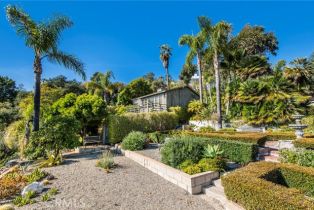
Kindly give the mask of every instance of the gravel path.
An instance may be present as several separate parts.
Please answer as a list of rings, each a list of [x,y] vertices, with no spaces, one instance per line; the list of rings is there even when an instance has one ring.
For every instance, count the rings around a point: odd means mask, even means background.
[[[151,144],[147,146],[149,147],[143,150],[136,151],[136,152],[148,157],[149,157],[158,161],[161,161],[160,148],[155,144]]]
[[[126,157],[115,157],[115,162],[120,166],[114,169],[112,173],[107,174],[102,169],[95,167],[97,155],[89,155],[87,156],[68,159],[64,165],[46,169],[49,172],[54,175],[57,179],[52,181],[51,187],[57,187],[59,192],[52,201],[46,202],[40,202],[20,208],[25,210],[36,209],[72,209],[70,210],[83,209],[93,210],[102,209],[118,209],[139,210],[143,209],[148,210],[158,209],[163,210],[174,210],[178,209],[183,210],[189,210],[193,209],[208,210],[214,209],[209,202],[201,198],[202,195],[193,196],[186,193],[185,191],[139,165]]]

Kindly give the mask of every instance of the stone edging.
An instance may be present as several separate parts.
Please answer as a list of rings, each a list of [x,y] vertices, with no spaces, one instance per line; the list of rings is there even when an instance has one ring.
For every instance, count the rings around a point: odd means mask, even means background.
[[[143,166],[153,172],[159,175],[165,179],[189,192],[191,194],[197,194],[202,192],[202,188],[211,184],[212,180],[219,178],[219,172],[215,172],[211,171],[201,173],[193,175],[189,175],[179,170],[173,168],[158,161],[138,153],[131,151],[123,151],[124,155],[129,158]]]

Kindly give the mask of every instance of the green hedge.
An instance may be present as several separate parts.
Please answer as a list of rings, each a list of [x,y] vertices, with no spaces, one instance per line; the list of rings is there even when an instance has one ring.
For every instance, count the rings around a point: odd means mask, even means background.
[[[139,131],[147,133],[147,132],[162,131],[174,129],[178,124],[178,118],[176,114],[171,112],[153,112],[151,113],[130,113],[122,115],[113,115],[109,117],[108,125],[109,131],[109,142],[112,144],[121,142],[126,135],[132,131]]]
[[[251,210],[274,210],[289,209],[293,210],[310,209],[314,209],[314,199],[306,196],[313,196],[314,182],[314,169],[290,164],[284,164],[265,162],[258,162],[256,163],[252,163],[245,167],[237,170],[222,177],[222,184],[224,187],[224,192],[229,199],[241,205],[246,209]]]
[[[212,132],[204,133],[200,132],[184,131],[183,134],[201,137],[206,137],[220,139],[227,140],[238,141],[247,143],[251,143],[261,145],[263,145],[267,139],[267,136],[261,133],[246,133],[240,132],[242,133],[232,132]]]
[[[298,148],[302,148],[314,150],[314,138],[304,138],[302,139],[298,139],[294,141],[293,142],[294,146]]]
[[[258,150],[258,146],[255,144],[227,140],[212,138],[201,137],[185,136],[175,136],[162,147],[161,152],[162,162],[176,168],[179,164],[188,159],[192,160],[194,162],[198,162],[202,158],[204,149],[208,144],[213,145],[219,145],[221,150],[225,151],[224,152],[223,156],[232,161],[238,162],[244,164],[248,163],[255,160],[257,155]]]
[[[293,150],[289,149],[283,149],[282,151],[281,149],[279,153],[280,157],[280,161],[284,163],[290,163],[297,164],[301,166],[314,167],[314,152],[313,150],[297,149]]]

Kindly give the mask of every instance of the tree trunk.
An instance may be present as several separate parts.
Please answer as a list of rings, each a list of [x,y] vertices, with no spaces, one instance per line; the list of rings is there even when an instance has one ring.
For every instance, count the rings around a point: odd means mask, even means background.
[[[199,53],[197,55],[197,64],[199,76],[199,88],[200,102],[203,103],[203,89],[202,78],[201,63],[201,57]]]
[[[34,67],[35,78],[34,97],[34,110],[33,127],[33,131],[38,131],[39,129],[40,111],[40,102],[41,88],[40,86],[41,82],[42,66],[41,61],[39,56],[35,56]]]
[[[226,112],[225,110],[226,116],[228,116],[230,108],[230,87],[231,79],[229,74],[227,81],[226,96],[227,101],[226,102]]]
[[[218,128],[221,129],[222,127],[222,122],[221,105],[220,87],[220,76],[219,67],[218,54],[216,50],[214,53],[213,61],[215,73],[216,91],[216,100],[217,106],[218,124]]]
[[[165,68],[166,72],[166,77],[167,87],[168,91],[170,88],[170,84],[169,71],[168,67]]]

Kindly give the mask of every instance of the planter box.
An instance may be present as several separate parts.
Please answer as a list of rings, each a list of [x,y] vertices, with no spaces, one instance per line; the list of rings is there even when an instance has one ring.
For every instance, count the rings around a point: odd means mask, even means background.
[[[189,175],[181,171],[164,164],[158,161],[138,153],[131,151],[123,151],[124,155],[129,158],[143,166],[153,172],[159,175],[168,181],[182,188],[187,191],[191,194],[197,194],[202,192],[202,188],[211,184],[213,180],[219,178],[219,172],[215,172],[211,171],[201,173],[193,175]]]

